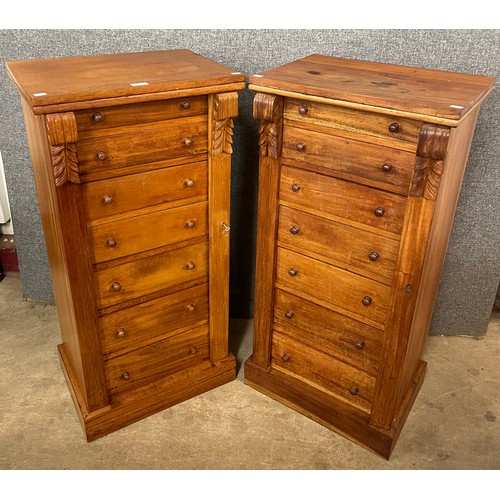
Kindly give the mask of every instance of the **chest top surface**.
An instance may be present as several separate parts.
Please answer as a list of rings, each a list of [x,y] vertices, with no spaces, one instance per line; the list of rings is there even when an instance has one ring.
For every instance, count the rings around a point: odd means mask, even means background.
[[[314,54],[282,66],[265,71],[250,77],[250,88],[254,90],[272,92],[285,95],[288,93],[319,97],[349,103],[354,107],[364,106],[369,107],[385,108],[413,115],[423,115],[440,120],[459,121],[493,89],[494,77],[454,72],[355,60]]]
[[[174,50],[113,54],[105,55],[68,57],[14,61],[7,62],[7,68],[11,77],[21,93],[34,108],[50,105],[99,99],[126,97],[132,95],[185,90],[216,86],[224,88],[219,90],[235,90],[244,87],[244,74],[185,49]]]

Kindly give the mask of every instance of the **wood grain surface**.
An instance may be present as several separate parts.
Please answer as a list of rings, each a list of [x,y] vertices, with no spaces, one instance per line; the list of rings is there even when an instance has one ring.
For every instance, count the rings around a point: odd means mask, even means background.
[[[208,272],[208,243],[202,243],[188,246],[142,258],[95,272],[95,278],[98,308],[103,308],[161,290],[166,290],[176,285],[205,280]],[[118,289],[113,288],[114,283],[118,283]],[[193,263],[193,268],[188,267],[189,263]]]
[[[321,126],[331,130],[340,136],[355,137],[359,140],[372,143],[379,143],[386,146],[404,149],[411,152],[415,151],[421,126],[421,122],[403,118],[396,118],[390,115],[376,114],[361,110],[356,110],[338,106],[287,98],[285,101],[284,118],[291,121],[298,126]],[[398,125],[393,133],[390,125]],[[303,114],[298,110],[306,108],[307,112]]]
[[[132,96],[140,94],[150,94],[181,89],[192,92],[195,88],[219,85],[234,85],[241,89],[244,85],[244,78],[243,74],[185,49],[111,54],[91,56],[80,56],[19,61],[9,61],[7,65],[11,77],[32,107],[46,106],[50,104],[71,103],[107,98]]]
[[[94,264],[123,257],[129,255],[135,255],[146,251],[199,237],[208,235],[207,212],[207,202],[200,202],[166,210],[157,211],[139,216],[93,226],[89,230]]]
[[[83,184],[82,189],[89,220],[106,218],[142,209],[149,211],[158,210],[161,206],[176,202],[183,204],[192,203],[194,199],[207,199],[207,167],[206,162],[191,163],[153,170],[149,170],[137,173]]]
[[[165,377],[209,358],[208,339],[208,328],[204,326],[187,331],[129,352],[106,361],[106,370],[108,381],[108,387],[111,394],[116,394],[120,392],[133,389],[159,378]]]
[[[334,357],[351,364],[375,376],[377,372],[380,350],[383,333],[382,331],[309,301],[303,299],[297,296],[278,289],[276,293],[274,324],[274,328],[290,337],[324,352]]]
[[[395,240],[334,221],[281,205],[278,232],[278,241],[281,246],[330,263],[336,266],[371,278],[391,285],[394,273],[399,243]]]
[[[206,115],[207,111],[207,96],[194,96],[184,98],[170,99],[159,101],[154,101],[137,104],[127,104],[119,106],[97,108],[79,111],[75,112],[76,121],[80,137],[83,138],[91,137],[95,131],[116,127],[152,122],[197,115]]]
[[[293,166],[317,169],[323,167],[320,172],[403,195],[407,195],[414,168],[414,154],[400,149],[390,148],[334,135],[328,130],[308,130],[290,125],[285,125],[284,132],[283,156],[287,163]],[[298,145],[302,145],[303,150],[298,151]]]
[[[362,277],[322,262],[282,248],[278,248],[277,257],[276,282],[279,287],[303,297],[330,303],[332,308],[372,325],[383,328],[386,319],[391,292],[391,287],[376,281]],[[366,306],[362,302],[365,297],[370,297],[370,303]],[[291,269],[296,269],[296,274],[291,275]]]
[[[398,195],[378,190],[300,169],[283,165],[280,188],[280,198],[284,204],[290,203],[320,211],[344,221],[348,224],[352,221],[394,233],[400,233],[402,228],[406,198]],[[383,208],[383,216],[374,215],[376,208]],[[299,190],[293,187],[298,184]]]
[[[9,62],[8,70],[21,95],[63,339],[59,349],[62,366],[87,439],[95,439],[165,408],[235,379],[235,360],[228,350],[228,334],[230,187],[233,120],[238,110],[236,90],[244,88],[244,75],[186,50],[139,53]]]
[[[207,151],[207,124],[206,117],[201,116],[143,124],[102,130],[105,135],[88,139],[83,139],[78,142],[78,155],[80,170],[83,174],[127,166],[145,164],[171,158],[196,155]]]
[[[493,86],[494,77],[398,65],[388,64],[314,54],[278,67],[260,72],[258,76],[249,77],[250,84],[268,88],[270,92],[282,90],[295,92],[299,94],[329,98],[344,102],[344,107],[352,103],[368,106],[375,106],[389,110],[398,110],[410,114],[415,113],[429,116],[430,122],[435,117],[458,121],[487,95]]]
[[[307,381],[308,384],[318,387],[326,392],[348,401],[356,408],[369,412],[375,384],[375,379],[363,371],[357,369],[307,345],[279,333],[273,331],[273,368],[285,371]]]
[[[100,318],[101,340],[103,352],[106,357],[112,357],[176,334],[182,331],[198,327],[208,323],[208,294],[207,285],[204,284],[174,293],[105,315]]]
[[[284,99],[282,156],[276,156],[265,181],[259,183],[260,195],[267,203],[259,206],[258,227],[265,227],[258,246],[266,251],[257,254],[257,269],[261,271],[260,308],[255,309],[254,353],[245,366],[245,383],[376,452],[388,459],[422,384],[426,363],[421,359],[474,127],[480,104],[493,87],[494,78],[313,55],[250,77],[250,89],[259,93],[261,103]],[[262,147],[262,124],[259,142],[261,168],[270,168]],[[270,327],[267,313],[274,305],[274,322]],[[272,344],[272,365],[268,366],[269,340]]]

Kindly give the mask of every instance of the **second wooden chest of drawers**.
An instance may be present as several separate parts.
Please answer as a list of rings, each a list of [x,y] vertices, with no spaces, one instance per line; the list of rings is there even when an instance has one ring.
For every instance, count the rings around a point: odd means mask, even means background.
[[[229,196],[233,122],[238,110],[237,90],[244,88],[244,75],[185,50],[10,62],[7,67],[21,94],[63,342],[59,347],[62,365],[88,440],[95,439],[160,410],[235,379],[235,359],[228,351]]]
[[[388,458],[423,380],[426,363],[421,360],[448,239],[480,103],[492,88],[493,78],[358,61],[314,55],[250,77],[250,88],[257,92],[254,102],[254,117],[261,122],[259,133],[260,162],[254,333],[254,353],[245,366],[246,383]]]

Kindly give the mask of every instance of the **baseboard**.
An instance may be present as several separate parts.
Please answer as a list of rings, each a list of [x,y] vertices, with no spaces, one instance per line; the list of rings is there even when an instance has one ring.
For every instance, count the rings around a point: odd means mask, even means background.
[[[75,378],[63,350],[59,344],[60,360],[75,406],[88,441],[92,441],[163,410],[236,379],[236,362],[234,356],[230,355],[219,363],[212,365],[208,360],[189,368],[129,391],[124,392],[112,398],[110,405],[89,414],[82,396],[74,382]]]
[[[328,428],[387,459],[389,459],[395,444],[423,380],[425,369],[425,362],[421,364],[399,410],[392,429],[387,430],[374,427],[369,422],[370,415],[354,407],[330,394],[308,384],[304,381],[277,370],[266,370],[254,363],[251,357],[245,364],[245,384],[310,418]]]

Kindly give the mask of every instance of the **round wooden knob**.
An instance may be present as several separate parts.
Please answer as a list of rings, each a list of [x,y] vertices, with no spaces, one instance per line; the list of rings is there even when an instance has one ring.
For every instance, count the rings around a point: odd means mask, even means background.
[[[298,109],[299,114],[304,115],[306,115],[308,112],[308,107],[305,105],[300,105]]]
[[[106,160],[107,156],[105,152],[104,151],[100,151],[96,153],[96,159],[100,161],[102,161]]]
[[[99,112],[95,112],[94,114],[93,112],[91,119],[93,123],[100,123],[104,120],[104,116]]]
[[[192,187],[194,186],[194,182],[193,179],[189,178],[186,178],[184,181],[184,185],[187,187]]]
[[[124,338],[126,336],[126,332],[123,328],[119,328],[116,332],[115,336],[120,339]]]
[[[383,164],[382,167],[383,172],[387,173],[391,171],[393,167],[391,163],[386,162],[386,163]]]
[[[190,137],[186,137],[182,140],[182,144],[186,147],[188,147],[192,146],[193,142],[191,138]]]
[[[285,353],[286,354],[283,354],[281,358],[283,362],[287,362],[291,359],[290,355]]]
[[[292,319],[294,316],[294,312],[290,310],[287,310],[285,313],[285,317],[288,319]]]
[[[121,284],[118,282],[114,282],[111,286],[111,290],[117,292],[121,290]]]
[[[399,131],[400,125],[396,122],[394,122],[390,124],[388,128],[391,133],[395,133]]]
[[[291,188],[293,192],[296,192],[300,191],[301,187],[301,185],[297,183],[294,183]]]
[[[110,238],[106,240],[106,246],[110,248],[112,248],[116,247],[117,243],[115,239],[111,238]]]
[[[359,390],[359,388],[357,386],[353,385],[349,390],[350,394],[354,396],[358,394]]]
[[[296,147],[297,151],[301,152],[305,151],[306,147],[304,143],[302,142],[300,142],[296,144]]]
[[[113,203],[113,197],[110,195],[104,195],[102,198],[102,203],[106,205],[109,205]]]
[[[365,342],[361,340],[358,340],[355,345],[355,348],[358,350],[362,350],[365,346]]]
[[[187,305],[187,310],[190,312],[194,312],[196,310],[196,306],[193,304],[191,303]]]
[[[290,229],[290,233],[294,235],[295,235],[299,234],[300,230],[301,229],[297,226],[292,226]]]
[[[365,296],[362,300],[362,304],[365,306],[369,306],[372,302],[372,298],[369,296]]]
[[[185,224],[185,227],[188,228],[194,228],[196,224],[195,221],[191,220],[187,220]]]
[[[382,217],[385,213],[385,209],[382,207],[377,207],[374,211],[375,216],[380,217]]]
[[[377,261],[378,260],[380,256],[378,252],[374,251],[369,254],[369,260],[373,262]]]
[[[190,354],[194,354],[193,355],[197,353],[198,351],[198,350],[195,346],[191,346],[189,350]]]
[[[298,273],[298,269],[293,267],[289,269],[288,273],[291,277],[295,277]]]
[[[191,104],[188,99],[182,99],[180,102],[180,108],[186,110],[190,109],[191,105]]]
[[[185,268],[188,270],[193,270],[195,268],[195,264],[191,261],[190,261],[186,263]]]
[[[121,375],[121,379],[126,381],[130,379],[130,375],[129,372],[125,371],[127,372],[125,372]]]

